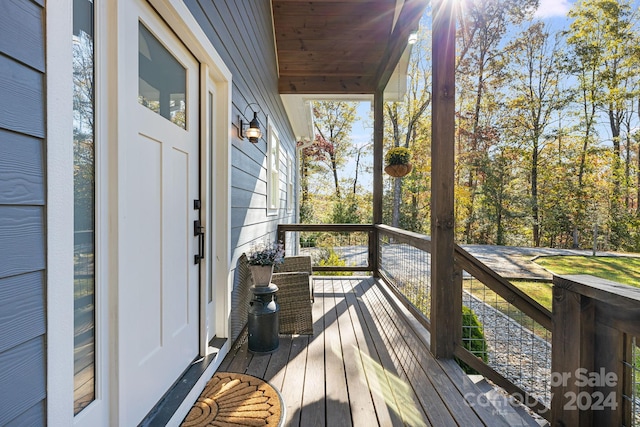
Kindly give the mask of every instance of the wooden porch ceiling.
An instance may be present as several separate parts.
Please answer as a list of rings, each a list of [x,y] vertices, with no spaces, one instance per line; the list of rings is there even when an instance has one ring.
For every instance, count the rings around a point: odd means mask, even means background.
[[[281,94],[371,94],[386,85],[406,47],[409,34],[416,29],[429,0],[354,0],[332,1],[272,0],[274,26],[279,72],[279,90]]]

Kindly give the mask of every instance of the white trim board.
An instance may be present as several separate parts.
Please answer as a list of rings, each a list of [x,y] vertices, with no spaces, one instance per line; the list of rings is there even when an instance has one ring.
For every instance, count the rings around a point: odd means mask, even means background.
[[[61,0],[54,5],[48,5],[46,12],[46,52],[56,52],[46,56],[46,175],[47,202],[46,215],[47,268],[46,273],[47,311],[47,355],[47,425],[71,425],[73,421],[73,308],[73,245],[74,227],[72,211],[73,203],[73,109],[72,52],[72,0]]]

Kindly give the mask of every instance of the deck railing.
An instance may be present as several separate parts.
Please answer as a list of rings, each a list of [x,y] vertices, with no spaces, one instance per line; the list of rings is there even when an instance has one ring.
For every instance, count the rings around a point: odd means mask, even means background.
[[[586,276],[554,279],[554,314],[456,244],[454,251],[456,278],[462,282],[462,306],[469,308],[479,321],[481,326],[465,325],[454,352],[455,357],[470,370],[474,370],[502,388],[531,409],[551,421],[566,421],[563,425],[640,425],[640,351],[633,337],[640,336],[640,290],[610,283],[604,289],[600,280]],[[278,226],[279,240],[291,242],[309,242],[304,233],[315,233],[312,247],[287,248],[288,253],[320,254],[329,249],[342,257],[344,265],[315,265],[314,270],[322,273],[368,271],[383,279],[427,329],[431,330],[431,239],[427,236],[383,225],[312,225],[289,224]],[[600,376],[600,367],[615,374],[620,380],[612,391],[620,410],[600,411],[597,400],[604,391],[578,387],[559,380],[560,373],[572,373],[575,379],[576,369],[583,369]],[[576,410],[566,401],[574,395]],[[473,328],[481,329],[484,339],[478,337]],[[292,240],[286,233],[298,233]],[[599,352],[593,361],[585,360]],[[357,233],[367,238],[356,238]]]
[[[297,242],[297,246],[293,248],[284,246],[288,256],[294,253],[311,256],[314,271],[323,272],[371,272],[375,270],[375,261],[373,257],[375,250],[371,245],[376,244],[373,235],[375,230],[372,225],[348,224],[280,224],[278,228],[278,241],[283,243],[290,242]],[[291,237],[287,239],[287,233],[293,233]],[[334,262],[339,260],[340,264]]]
[[[635,426],[640,425],[639,390],[638,376],[640,365],[636,337],[640,337],[640,289],[586,275],[554,276],[553,304],[554,318],[554,350],[552,364],[554,374],[552,407],[553,419],[567,425],[616,425]]]
[[[456,348],[455,353],[458,358],[545,418],[549,418],[551,358],[551,337],[552,321],[551,312],[538,303],[510,282],[496,273],[456,244],[454,257],[456,267],[461,270],[463,297],[463,306],[470,308],[480,321],[487,344],[487,352],[470,351],[464,341],[464,337],[472,334],[473,326],[463,326],[463,340]]]

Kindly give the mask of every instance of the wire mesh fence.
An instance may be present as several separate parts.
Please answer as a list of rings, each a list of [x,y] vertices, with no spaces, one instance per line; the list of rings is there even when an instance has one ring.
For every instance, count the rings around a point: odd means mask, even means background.
[[[630,351],[626,353],[628,355],[623,362],[625,378],[628,383],[622,397],[624,404],[628,409],[629,421],[624,424],[634,427],[640,426],[640,341],[634,336],[630,341]]]
[[[551,332],[464,271],[463,276],[463,318],[462,345],[500,374],[548,407],[550,403],[551,343]],[[429,319],[431,303],[431,255],[426,251],[396,240],[392,236],[379,233],[379,267],[381,274],[421,312]]]
[[[483,336],[486,343],[483,347],[471,342],[463,343],[466,348],[482,359],[493,369],[548,407],[550,406],[551,350],[551,332],[479,281],[465,273],[463,281],[463,305],[472,310],[479,322],[479,326],[467,325],[463,326],[463,337],[472,337]],[[473,328],[482,329],[474,333]]]
[[[297,231],[291,233],[293,238],[299,244],[298,249],[300,255],[307,255],[311,256],[313,267],[359,267],[365,270],[369,267],[369,233],[365,232],[357,231],[331,232],[333,231]],[[293,255],[287,248],[287,255]]]
[[[421,312],[429,319],[431,303],[430,297],[431,293],[431,257],[429,253],[405,243],[394,241],[392,237],[381,234],[379,240],[379,255],[378,262],[380,272],[385,275],[386,279],[400,292]]]

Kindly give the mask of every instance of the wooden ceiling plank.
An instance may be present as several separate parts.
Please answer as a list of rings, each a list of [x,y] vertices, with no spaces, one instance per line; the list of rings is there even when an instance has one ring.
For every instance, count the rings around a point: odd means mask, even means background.
[[[299,93],[308,94],[371,94],[374,87],[371,78],[353,77],[345,78],[327,77],[279,78],[279,92],[282,94],[295,94]]]
[[[274,16],[274,22],[277,26],[284,26],[292,24],[300,27],[315,28],[322,28],[330,26],[345,29],[354,28],[364,30],[371,30],[381,26],[385,26],[389,34],[391,30],[390,26],[392,21],[390,19],[388,25],[382,25],[386,21],[374,15],[364,15],[350,16],[346,15],[328,17],[309,14],[296,16]]]
[[[374,75],[381,56],[361,55],[342,55],[338,52],[335,54],[324,52],[305,52],[302,56],[300,52],[296,52],[293,54],[282,54],[280,62],[281,64],[280,69],[295,68],[316,68],[316,67],[336,69],[349,69],[365,67],[372,67],[369,73]]]
[[[296,39],[284,39],[278,40],[278,51],[283,54],[291,54],[295,53],[299,55],[302,52],[334,51],[336,54],[352,52],[356,53],[366,49],[367,53],[376,52],[375,55],[379,55],[384,52],[384,46],[375,40],[369,39],[354,41],[337,45],[334,40],[326,39],[316,40],[304,39],[300,38]]]
[[[291,70],[280,74],[280,78],[302,78],[307,77],[311,78],[327,76],[325,77],[343,77],[347,78],[358,77],[366,77],[371,80],[376,76],[372,73],[364,74],[360,70],[348,71],[342,71],[338,73],[324,72],[319,72],[315,70],[310,71],[308,70]]]
[[[288,3],[286,4],[305,2],[303,3],[307,3],[310,1],[306,0],[274,0],[274,3]],[[314,0],[311,2],[316,3],[336,3],[336,0]],[[368,3],[372,2],[372,0],[348,0],[349,3]]]
[[[339,2],[300,2],[283,4],[278,1],[274,1],[273,6],[274,16],[298,16],[311,15],[319,17],[322,16],[364,16],[381,15],[390,13],[394,14],[395,1],[392,3],[388,1],[375,1],[352,3],[343,1]]]
[[[277,42],[284,40],[315,40],[319,41],[324,40],[333,42],[338,41],[344,44],[373,41],[380,45],[385,46],[388,34],[379,31],[375,32],[369,31],[341,31],[338,29],[316,29],[294,28],[280,29],[277,35]]]

